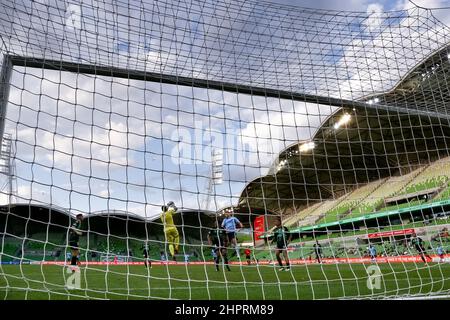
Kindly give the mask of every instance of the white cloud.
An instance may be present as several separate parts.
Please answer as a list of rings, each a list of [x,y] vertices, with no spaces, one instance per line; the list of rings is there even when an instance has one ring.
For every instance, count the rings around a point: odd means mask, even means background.
[[[110,196],[110,194],[109,190],[102,190],[97,194],[102,197],[106,197],[106,198]]]
[[[362,23],[372,32],[378,29],[381,25],[383,21],[383,5],[378,3],[373,3],[368,5],[367,10],[368,18]]]

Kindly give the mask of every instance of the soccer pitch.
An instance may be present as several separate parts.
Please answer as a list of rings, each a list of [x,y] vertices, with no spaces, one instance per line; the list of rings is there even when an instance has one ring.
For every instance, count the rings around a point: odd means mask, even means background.
[[[425,295],[438,295],[450,291],[450,264],[396,264],[379,264],[381,275],[379,288],[375,285],[372,291],[368,286],[367,281],[370,273],[368,268],[375,265],[345,264],[293,266],[289,272],[281,272],[273,266],[232,266],[231,272],[221,270],[217,273],[212,265],[157,265],[147,271],[144,266],[93,266],[81,268],[81,290],[69,290],[64,287],[65,280],[70,274],[65,273],[66,269],[60,266],[38,265],[0,266],[0,299],[34,299],[38,300],[57,299],[155,299],[211,300],[228,299],[243,300],[247,299],[260,300],[268,299],[275,300],[365,298],[383,298],[392,296]]]

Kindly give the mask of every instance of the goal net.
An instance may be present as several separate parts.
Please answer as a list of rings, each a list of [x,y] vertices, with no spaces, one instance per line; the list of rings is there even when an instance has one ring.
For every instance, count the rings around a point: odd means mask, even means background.
[[[0,299],[340,299],[448,297],[450,290],[449,222],[450,196],[450,131],[448,109],[450,102],[450,31],[435,11],[413,6],[405,10],[356,12],[309,9],[257,1],[181,1],[165,0],[69,2],[50,0],[0,2]]]

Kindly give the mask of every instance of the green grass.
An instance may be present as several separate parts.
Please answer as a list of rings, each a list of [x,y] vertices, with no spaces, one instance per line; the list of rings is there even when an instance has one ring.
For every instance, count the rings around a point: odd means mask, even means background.
[[[82,267],[82,290],[68,290],[64,288],[64,279],[67,275],[62,266],[42,266],[36,265],[0,266],[0,299],[154,299],[323,299],[361,297],[370,298],[388,296],[437,293],[450,293],[450,264],[380,264],[382,278],[380,290],[370,290],[366,284],[368,277],[366,269],[371,265],[352,264],[293,266],[290,272],[279,272],[272,266],[232,266],[232,272],[215,272],[213,265],[189,266],[180,265],[162,266],[154,266],[149,272],[142,266],[98,266]]]

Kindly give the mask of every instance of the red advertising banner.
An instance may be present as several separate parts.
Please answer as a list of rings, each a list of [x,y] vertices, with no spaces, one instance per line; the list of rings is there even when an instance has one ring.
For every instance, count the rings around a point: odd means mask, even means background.
[[[264,228],[265,222],[265,216],[263,215],[259,215],[261,216],[257,216],[254,221],[254,236],[255,242],[260,240],[260,238],[259,237],[263,235],[265,231],[265,226]]]
[[[406,235],[410,235],[415,234],[415,229],[406,229],[402,230],[398,230],[386,232],[382,232],[369,234],[367,236],[368,239],[378,238],[385,237],[397,236]]]

